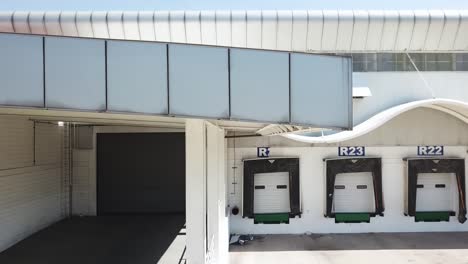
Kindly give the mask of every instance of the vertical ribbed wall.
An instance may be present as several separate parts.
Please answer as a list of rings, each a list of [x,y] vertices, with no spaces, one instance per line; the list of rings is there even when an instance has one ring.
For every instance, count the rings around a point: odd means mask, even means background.
[[[468,46],[468,10],[355,10],[263,10],[255,10],[181,11],[177,10],[171,11],[157,10],[159,11],[76,11],[0,11],[0,32],[47,35],[60,35],[74,37],[121,39],[186,43],[295,51],[305,52],[310,51],[317,52],[382,51],[436,51],[467,50]]]
[[[62,181],[62,157],[64,140],[63,136],[64,128],[54,124],[50,124],[34,122],[25,117],[9,116],[0,116],[0,223],[2,223],[0,230],[0,251],[5,249],[35,232],[63,218],[65,214],[61,203],[63,190]]]

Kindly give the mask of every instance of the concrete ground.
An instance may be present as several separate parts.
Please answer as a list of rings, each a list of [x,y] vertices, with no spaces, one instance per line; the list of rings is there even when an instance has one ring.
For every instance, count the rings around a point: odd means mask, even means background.
[[[185,263],[184,257],[185,247],[185,215],[155,215],[80,217],[75,217],[61,221],[27,238],[8,249],[0,253],[0,264],[87,264],[102,263],[163,264]]]
[[[468,264],[468,232],[452,233],[377,233],[365,234],[289,235],[275,235],[259,236],[245,245],[230,245],[230,264],[257,264],[262,263],[277,264],[346,264],[355,263],[364,264],[368,263],[391,264],[409,263],[414,264],[463,264]]]

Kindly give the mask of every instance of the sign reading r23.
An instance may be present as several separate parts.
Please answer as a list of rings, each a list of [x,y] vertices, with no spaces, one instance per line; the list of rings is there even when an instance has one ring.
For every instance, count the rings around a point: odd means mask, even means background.
[[[365,147],[361,146],[346,146],[344,147],[338,147],[338,155],[341,156],[365,156]]]
[[[418,156],[443,156],[444,154],[444,147],[442,146],[418,146],[417,150],[418,154]]]

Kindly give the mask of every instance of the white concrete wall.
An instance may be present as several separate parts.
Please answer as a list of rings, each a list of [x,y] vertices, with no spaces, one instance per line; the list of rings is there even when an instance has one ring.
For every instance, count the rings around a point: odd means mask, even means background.
[[[187,237],[186,252],[187,262],[191,264],[214,263],[228,263],[228,245],[229,237],[226,195],[226,173],[225,160],[226,147],[224,137],[224,130],[208,122],[201,120],[187,120],[186,127],[186,219]]]
[[[236,216],[230,215],[230,232],[245,234],[296,233],[310,232],[315,233],[403,232],[428,231],[468,231],[468,224],[460,224],[455,217],[451,217],[450,222],[430,223],[416,223],[413,218],[404,216],[404,184],[405,174],[403,157],[416,156],[417,146],[408,146],[404,147],[366,147],[366,155],[382,157],[383,185],[383,190],[385,209],[385,216],[371,218],[371,223],[347,224],[335,224],[333,218],[324,218],[326,197],[325,188],[326,179],[323,158],[337,156],[337,147],[299,147],[295,148],[281,147],[274,147],[270,149],[272,158],[284,156],[300,158],[300,176],[302,216],[291,219],[289,224],[270,225],[254,224],[252,219],[242,218],[240,214]],[[229,188],[229,203],[231,207],[236,206],[242,207],[242,176],[243,168],[242,159],[256,157],[256,148],[237,148],[235,158],[231,148],[228,152],[228,167],[237,166],[236,175],[238,183],[235,192],[233,184],[233,169],[228,170]],[[468,158],[466,146],[445,146],[445,156],[451,156]]]
[[[425,86],[424,82],[419,76],[417,72],[355,72],[353,75],[353,87],[362,86],[369,87],[373,96],[362,99],[353,99],[353,107],[354,125],[359,124],[377,113],[396,105],[422,99],[429,99],[434,97],[452,99],[468,102],[468,91],[467,87],[468,79],[468,72],[421,72],[428,84],[429,88]]]
[[[381,127],[363,136],[341,143],[339,145],[362,145],[385,146],[397,146],[425,144],[454,146],[459,145],[468,145],[468,124],[448,114],[437,110],[426,108],[419,108],[410,111],[398,116]]]
[[[204,120],[192,120],[190,119],[186,121],[186,183],[186,228],[187,232],[186,247],[186,259],[189,264],[202,264],[206,263],[207,257],[208,245],[207,228],[207,174],[206,125]]]
[[[206,123],[207,133],[206,132],[207,174],[207,205],[208,249],[208,258],[207,263],[228,263],[228,243],[229,239],[228,218],[226,207],[227,206],[226,193],[226,187],[227,179],[225,163],[225,147],[224,130],[210,123]]]
[[[423,144],[449,145],[454,146],[459,145],[464,146],[468,146],[468,124],[450,115],[437,110],[426,108],[419,108],[407,112],[401,115],[396,117],[377,129],[363,136],[344,142],[333,144],[333,146],[344,145],[390,146],[403,146]],[[260,137],[240,138],[236,139],[236,146],[241,147],[264,146],[299,147],[311,146],[310,144],[299,142],[285,138],[281,136],[271,136],[269,137]],[[228,148],[234,147],[234,142],[231,138],[228,142]],[[326,144],[315,144],[315,146],[331,146]]]
[[[67,191],[62,188],[62,160],[63,128],[53,124],[36,123],[36,128],[34,129],[34,122],[25,117],[11,116],[0,116],[0,251],[1,251],[43,228],[63,218],[66,213],[62,205],[62,200]],[[34,130],[36,136],[34,140]]]
[[[468,231],[468,223],[462,224],[454,217],[447,223],[415,223],[413,218],[404,216],[404,180],[405,174],[403,157],[417,156],[417,145],[445,145],[445,157],[453,156],[468,159],[468,125],[449,115],[436,110],[422,108],[413,110],[395,118],[373,132],[350,141],[331,145],[313,145],[295,142],[279,136],[269,137],[237,138],[234,149],[234,139],[229,139],[228,158],[227,164],[228,170],[229,200],[230,207],[237,206],[242,207],[242,188],[243,168],[242,159],[256,157],[256,147],[265,146],[270,146],[271,156],[291,156],[300,158],[301,201],[303,214],[302,218],[291,219],[290,224],[271,225],[253,224],[253,219],[244,219],[240,216],[230,216],[230,233],[302,233],[306,232],[321,233],[366,232],[457,231],[461,230]],[[323,158],[338,156],[337,148],[338,145],[366,146],[366,155],[383,157],[383,191],[385,207],[385,216],[372,218],[370,224],[335,224],[333,219],[325,219],[325,175]]]

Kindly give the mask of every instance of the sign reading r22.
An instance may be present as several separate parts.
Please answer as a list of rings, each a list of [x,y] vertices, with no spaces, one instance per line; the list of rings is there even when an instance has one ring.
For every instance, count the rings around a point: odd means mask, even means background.
[[[346,146],[344,147],[338,147],[338,155],[341,156],[365,156],[365,147],[361,146]]]
[[[417,153],[418,151],[418,156],[443,156],[444,154],[444,147],[442,146],[418,146]]]

